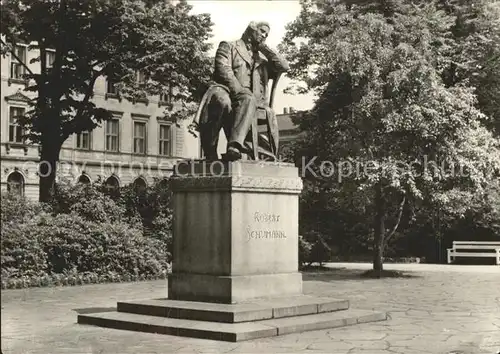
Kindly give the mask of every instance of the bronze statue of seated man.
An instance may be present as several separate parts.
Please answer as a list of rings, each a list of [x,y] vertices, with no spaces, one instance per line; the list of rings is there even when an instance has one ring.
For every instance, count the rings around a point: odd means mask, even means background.
[[[274,90],[277,77],[289,69],[288,63],[276,52],[268,47],[265,42],[270,30],[269,24],[265,22],[251,22],[243,33],[242,38],[232,42],[223,41],[219,44],[215,58],[215,66],[213,76],[213,83],[206,92],[203,98],[193,124],[200,132],[201,145],[206,158],[210,160],[218,160],[217,148],[220,130],[223,129],[228,142],[225,159],[232,161],[241,159],[243,154],[251,154],[253,142],[249,133],[253,122],[258,119],[267,120],[270,139],[264,140],[271,151],[267,154],[276,157],[278,148],[278,129],[275,115],[269,104],[267,97],[269,80],[274,80],[273,85]]]

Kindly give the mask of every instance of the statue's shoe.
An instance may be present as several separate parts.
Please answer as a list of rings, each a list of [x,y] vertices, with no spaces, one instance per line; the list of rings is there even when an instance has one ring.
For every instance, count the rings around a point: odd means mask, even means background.
[[[241,153],[237,148],[233,147],[228,147],[227,152],[225,155],[225,159],[229,161],[234,161],[238,160],[242,158],[242,154]]]

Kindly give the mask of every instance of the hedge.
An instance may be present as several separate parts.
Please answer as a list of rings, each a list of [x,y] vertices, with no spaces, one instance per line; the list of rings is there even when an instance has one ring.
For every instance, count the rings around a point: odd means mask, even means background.
[[[145,231],[140,219],[126,215],[124,208],[107,196],[95,191],[94,187],[84,190],[77,186],[70,202],[62,204],[60,199],[55,203],[44,205],[9,195],[2,195],[1,255],[2,289],[38,286],[65,285],[74,285],[92,283],[141,280],[165,278],[169,270],[171,257],[169,250],[171,246],[170,216],[162,214],[154,219],[153,226],[166,228],[157,233],[154,228],[149,231],[150,236],[145,236]],[[92,194],[92,199],[85,198]]]

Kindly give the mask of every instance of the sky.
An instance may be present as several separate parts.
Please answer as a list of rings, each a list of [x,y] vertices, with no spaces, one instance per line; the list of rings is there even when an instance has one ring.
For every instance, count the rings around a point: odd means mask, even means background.
[[[213,46],[211,55],[215,55],[215,51],[220,41],[225,40],[235,40],[241,37],[241,35],[250,21],[266,21],[270,23],[271,29],[266,43],[272,48],[276,48],[285,34],[285,28],[286,24],[293,21],[300,13],[300,5],[298,0],[224,0],[220,1],[200,0],[187,0],[193,6],[192,13],[209,13],[214,24],[212,28],[213,37],[211,39]],[[314,97],[312,94],[302,95],[285,95],[282,90],[291,83],[290,79],[282,76],[278,85],[275,96],[274,109],[275,113],[282,113],[284,107],[292,107],[297,110],[306,110],[312,108]]]

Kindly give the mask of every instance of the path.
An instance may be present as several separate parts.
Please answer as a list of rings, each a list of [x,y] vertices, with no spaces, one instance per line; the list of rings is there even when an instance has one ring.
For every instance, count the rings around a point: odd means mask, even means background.
[[[361,279],[353,275],[369,268],[369,264],[335,264],[331,267],[347,267],[327,274],[304,275],[304,292],[349,299],[352,307],[390,312],[389,321],[342,328],[309,332],[246,342],[232,343],[114,330],[76,324],[77,310],[82,311],[89,308],[113,308],[118,300],[157,298],[166,296],[166,281],[118,284],[90,285],[77,287],[43,288],[2,291],[1,343],[3,354],[32,353],[48,354],[67,353],[136,353],[278,353],[411,354],[415,353],[436,354],[454,353],[467,354],[500,353],[500,266],[464,266],[415,264],[387,265],[385,269],[397,269],[411,272],[415,278]]]

